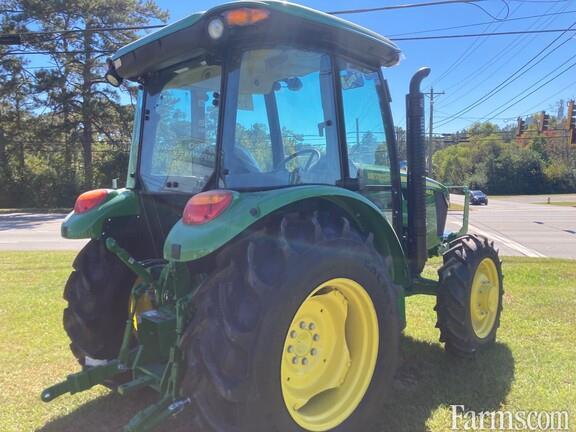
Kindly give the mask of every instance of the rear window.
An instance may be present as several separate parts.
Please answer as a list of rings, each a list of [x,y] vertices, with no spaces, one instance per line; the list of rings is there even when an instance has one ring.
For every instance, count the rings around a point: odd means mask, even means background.
[[[233,95],[229,94],[229,103],[235,103],[228,112],[233,112],[234,116],[227,117],[227,123],[233,121],[233,136],[224,140],[224,167],[226,188],[261,188],[314,183],[333,184],[340,178],[340,164],[333,102],[331,65],[329,56],[324,53],[287,48],[277,48],[244,52],[239,70],[231,72],[229,89],[234,88],[233,82],[237,82],[238,92],[235,102]]]

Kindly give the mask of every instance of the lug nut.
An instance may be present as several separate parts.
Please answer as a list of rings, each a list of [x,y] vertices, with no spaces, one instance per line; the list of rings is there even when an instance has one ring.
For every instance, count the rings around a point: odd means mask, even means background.
[[[292,330],[290,334],[291,339],[292,338],[295,338],[297,335],[296,331]]]
[[[308,363],[308,362],[307,358],[303,358],[302,361],[302,365],[307,365]]]
[[[300,322],[300,327],[301,329],[305,329],[306,327],[306,323],[303,321]]]
[[[288,346],[287,351],[288,353],[292,353],[293,352],[293,348],[292,346]]]
[[[297,364],[298,363],[298,359],[295,355],[295,357],[293,357],[292,362],[293,364]]]
[[[308,330],[313,330],[315,329],[315,325],[314,323],[310,323],[308,327],[310,329]]]
[[[319,341],[320,337],[318,334],[314,334],[313,339],[315,341]]]
[[[317,350],[314,348],[312,348],[310,352],[311,355],[314,356],[317,354]]]

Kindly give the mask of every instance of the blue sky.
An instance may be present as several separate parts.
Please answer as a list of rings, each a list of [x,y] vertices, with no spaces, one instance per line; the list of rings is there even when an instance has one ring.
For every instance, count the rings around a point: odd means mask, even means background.
[[[546,34],[484,37],[446,40],[408,41],[397,42],[403,52],[403,59],[399,65],[385,70],[393,98],[392,107],[396,125],[404,126],[405,112],[404,101],[410,78],[419,67],[430,66],[433,74],[424,82],[424,89],[428,91],[432,84],[435,91],[443,91],[447,93],[437,98],[435,113],[436,125],[434,131],[439,133],[454,132],[469,126],[472,122],[489,118],[497,114],[493,121],[501,125],[513,123],[518,116],[545,110],[557,114],[557,101],[576,97],[576,68],[572,69],[521,102],[500,114],[498,108],[522,96],[522,92],[543,78],[548,79],[575,62],[576,48],[576,32],[563,35],[547,52],[547,57],[529,71],[469,112],[448,124],[441,124],[448,117],[475,102],[499,85],[557,37],[559,33]],[[506,22],[497,22],[473,5],[458,4],[347,15],[340,16],[389,37],[430,36],[444,34],[455,34],[569,28],[572,24],[576,29],[576,0],[506,0],[510,10],[509,19],[537,15],[573,11],[559,15]],[[408,3],[420,3],[425,0],[360,0],[356,1],[334,0],[301,0],[301,4],[323,11],[375,7]],[[197,11],[208,9],[226,1],[210,0],[157,0],[158,5],[170,12],[170,23]],[[504,0],[488,0],[480,4],[492,15],[503,17],[506,11]],[[491,22],[472,27],[414,34],[428,30]],[[46,65],[46,59],[41,56],[31,56],[33,66]],[[561,47],[551,52],[560,43]]]
[[[433,83],[435,91],[445,91],[446,95],[437,98],[435,116],[440,120],[457,112],[486,94],[523,65],[539,51],[557,37],[557,33],[544,34],[426,41],[410,41],[398,42],[405,56],[400,65],[384,71],[392,91],[395,122],[400,125],[404,124],[404,98],[411,75],[421,66],[432,67],[432,76],[424,83],[427,90]],[[387,36],[439,28],[489,22],[494,20],[473,5],[451,5],[346,15],[342,17]],[[576,53],[576,38],[573,32],[570,40],[527,73],[485,102],[456,121],[435,128],[435,132],[451,132],[465,127],[475,120],[483,118],[500,105],[504,104],[543,77],[550,77],[563,69],[558,67]],[[498,116],[493,121],[504,124],[518,116],[545,109],[556,114],[555,101],[576,96],[576,67],[523,101]],[[428,33],[424,35],[474,33],[536,29],[567,28],[576,22],[576,13],[561,15]],[[576,10],[576,1],[524,2],[509,0],[510,18]],[[422,0],[363,0],[354,2],[341,0],[302,0],[301,4],[324,11],[355,8],[365,8],[406,3],[418,3]],[[208,9],[224,2],[211,0],[157,0],[160,6],[170,11],[170,22],[181,18],[195,11]],[[505,12],[504,2],[500,0],[489,0],[481,4],[493,15],[503,17]],[[567,40],[571,36],[565,35],[557,44]]]

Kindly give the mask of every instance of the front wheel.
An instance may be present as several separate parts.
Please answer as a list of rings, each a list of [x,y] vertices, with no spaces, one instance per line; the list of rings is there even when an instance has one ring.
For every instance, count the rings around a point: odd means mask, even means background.
[[[436,308],[437,314],[437,326],[440,330],[440,340],[445,343],[446,350],[460,356],[472,356],[480,347],[493,343],[499,326],[502,309],[503,281],[501,263],[492,242],[482,236],[468,235],[452,242],[449,249],[444,255],[444,265],[438,270],[439,278],[439,285]]]
[[[381,416],[383,393],[390,389],[396,366],[400,328],[397,310],[397,287],[391,282],[389,264],[371,247],[371,237],[363,239],[344,218],[336,222],[330,217],[304,216],[284,217],[275,227],[254,232],[226,248],[218,260],[227,267],[211,275],[200,289],[195,300],[196,314],[184,343],[187,354],[188,368],[183,385],[184,392],[191,395],[196,409],[197,429],[208,432],[247,431],[253,432],[324,431],[332,430],[343,431],[370,430]]]

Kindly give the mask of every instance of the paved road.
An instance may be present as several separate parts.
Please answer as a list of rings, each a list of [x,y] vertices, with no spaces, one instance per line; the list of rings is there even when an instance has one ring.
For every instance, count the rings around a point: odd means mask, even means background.
[[[491,198],[488,206],[473,206],[470,215],[470,231],[493,238],[502,255],[516,255],[536,257],[555,257],[576,259],[576,208],[536,204],[547,201],[545,196],[516,196],[518,197]],[[0,216],[0,250],[78,250],[87,242],[83,240],[65,240],[59,236],[60,224],[65,215],[58,214],[37,214],[13,213]],[[462,216],[455,212],[449,212],[448,229],[457,230]],[[561,196],[553,196],[552,200],[576,202],[576,194]],[[463,202],[462,196],[453,196],[453,202]]]
[[[80,250],[86,242],[86,240],[68,240],[60,237],[60,225],[65,216],[61,214],[41,214],[19,213],[11,213],[9,214],[0,214],[0,250]]]
[[[470,214],[470,232],[481,234],[493,239],[503,255],[514,255],[534,257],[552,257],[576,259],[576,208],[542,204],[548,196],[516,196],[510,197],[489,199],[489,206],[472,206]],[[570,195],[552,195],[552,201],[567,201],[576,202],[576,194]],[[449,218],[449,228],[454,230],[461,218],[456,212],[451,212]],[[463,202],[462,196],[451,196],[454,202]]]

